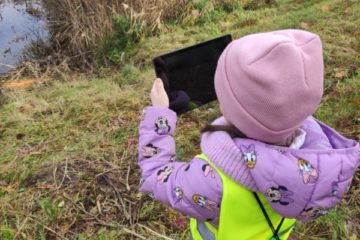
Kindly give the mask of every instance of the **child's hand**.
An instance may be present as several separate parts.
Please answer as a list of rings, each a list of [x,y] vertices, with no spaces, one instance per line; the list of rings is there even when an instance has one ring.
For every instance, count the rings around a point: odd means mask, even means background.
[[[169,106],[169,99],[165,90],[163,84],[162,80],[159,78],[157,78],[154,82],[153,86],[151,90],[150,96],[151,98],[152,106],[157,107],[163,107],[168,108]]]

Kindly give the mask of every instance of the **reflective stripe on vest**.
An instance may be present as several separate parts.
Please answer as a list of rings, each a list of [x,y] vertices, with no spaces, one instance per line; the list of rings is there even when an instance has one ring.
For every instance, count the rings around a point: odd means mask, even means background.
[[[267,240],[272,239],[273,234],[252,192],[238,184],[226,175],[219,169],[203,154],[196,156],[208,162],[218,173],[222,179],[223,187],[223,196],[220,209],[219,228],[215,228],[207,222],[199,222],[195,219],[190,220],[191,235],[193,240]],[[282,217],[274,211],[261,194],[258,194],[259,198],[265,209],[275,229],[281,221]],[[285,219],[279,232],[279,237],[283,240],[287,239],[296,221],[295,219]]]
[[[209,226],[210,224],[203,222],[198,221],[192,218],[190,221],[191,233],[194,233],[191,237],[192,240],[216,240],[216,238],[215,233],[210,230]]]

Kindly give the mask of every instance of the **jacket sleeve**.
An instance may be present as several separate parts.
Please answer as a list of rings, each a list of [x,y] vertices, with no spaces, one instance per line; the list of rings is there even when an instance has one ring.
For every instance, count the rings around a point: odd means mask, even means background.
[[[222,184],[220,176],[203,159],[195,158],[189,162],[181,162],[177,161],[175,143],[173,137],[176,125],[176,113],[167,108],[151,107],[147,107],[144,111],[144,120],[141,121],[139,131],[138,161],[141,171],[141,182],[140,191],[144,192],[148,192],[151,197],[183,213],[188,216],[193,217],[201,221],[207,220],[217,224],[222,193]]]

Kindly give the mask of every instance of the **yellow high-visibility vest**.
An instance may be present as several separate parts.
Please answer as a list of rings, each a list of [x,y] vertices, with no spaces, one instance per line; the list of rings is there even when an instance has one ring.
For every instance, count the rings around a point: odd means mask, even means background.
[[[223,187],[223,197],[221,203],[219,223],[218,229],[217,229],[207,222],[198,222],[195,218],[190,220],[191,235],[193,240],[268,240],[273,239],[273,233],[253,193],[249,190],[235,182],[218,168],[203,154],[196,156],[208,162],[217,172],[221,176]],[[276,229],[283,217],[274,211],[261,194],[257,194],[262,204],[274,227]],[[295,219],[284,219],[284,220],[278,233],[279,238],[283,240],[287,239],[296,221]],[[208,232],[204,235],[204,230]]]

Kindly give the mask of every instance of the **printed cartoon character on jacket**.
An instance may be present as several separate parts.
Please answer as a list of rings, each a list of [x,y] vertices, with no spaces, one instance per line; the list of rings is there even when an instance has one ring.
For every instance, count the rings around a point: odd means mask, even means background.
[[[153,199],[155,199],[155,196],[153,192],[148,192],[148,196]]]
[[[214,211],[216,209],[217,205],[217,203],[211,200],[210,200],[206,197],[198,194],[194,194],[192,197],[193,201],[199,206],[203,208],[205,208],[211,211]]]
[[[291,198],[289,197],[293,195],[293,192],[289,191],[285,186],[279,186],[278,188],[274,187],[270,187],[269,190],[268,188],[265,195],[268,201],[273,202],[277,202],[281,204],[282,205],[287,205],[290,203],[294,202],[295,201]]]
[[[169,161],[171,162],[175,162],[179,161],[179,160],[176,155],[174,155],[170,157]]]
[[[142,177],[141,176],[139,183],[140,187],[145,181],[146,180]]]
[[[160,116],[155,122],[155,131],[160,135],[164,135],[169,133],[171,129],[172,128],[168,125],[168,121],[166,117]]]
[[[307,209],[305,209],[301,212],[301,216],[304,217],[305,220],[311,220],[319,217],[322,216],[326,215],[328,211],[325,209],[321,207],[311,207]]]
[[[318,173],[316,169],[309,163],[309,161],[303,159],[299,159],[298,162],[298,166],[301,173],[303,177],[303,180],[305,184],[309,183],[311,180],[315,180],[314,181],[318,179]]]
[[[249,169],[253,169],[255,166],[257,160],[257,156],[255,151],[255,147],[254,144],[251,144],[247,147],[243,145],[240,146],[240,150],[242,153],[242,159],[246,162],[247,166]]]
[[[331,195],[333,196],[337,196],[339,192],[339,186],[337,182],[333,182],[332,185],[332,190]]]
[[[202,167],[202,171],[204,172],[204,176],[207,177],[209,174],[212,178],[216,178],[215,177],[214,169],[209,165],[211,164],[204,164]]]
[[[177,202],[183,199],[184,194],[183,190],[179,187],[175,187],[173,191],[175,199],[176,199],[176,203]]]
[[[168,181],[169,177],[171,174],[173,170],[173,167],[171,166],[168,166],[164,167],[164,169],[159,170],[157,174],[158,177],[157,178],[158,181],[163,182],[163,183]]]
[[[143,145],[142,151],[143,149],[143,156],[146,158],[150,158],[154,156],[159,153],[160,153],[160,148],[157,147],[152,144],[148,144],[144,146]]]

